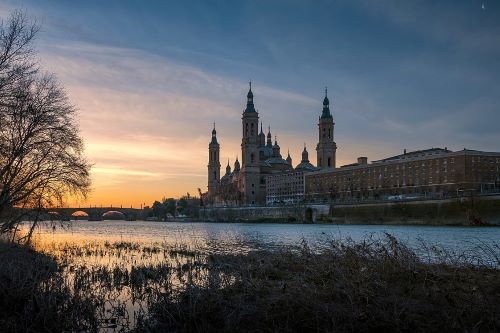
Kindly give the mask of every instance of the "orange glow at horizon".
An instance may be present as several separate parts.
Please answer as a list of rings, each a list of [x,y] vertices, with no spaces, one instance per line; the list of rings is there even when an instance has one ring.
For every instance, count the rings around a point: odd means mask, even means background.
[[[232,168],[236,157],[241,158],[241,113],[246,102],[247,83],[238,81],[204,72],[192,67],[179,64],[135,50],[119,49],[79,43],[71,44],[67,43],[47,49],[43,60],[48,70],[54,72],[67,90],[70,100],[79,109],[78,118],[81,134],[85,142],[86,156],[93,165],[91,172],[92,190],[87,199],[69,198],[66,205],[76,207],[102,206],[131,207],[151,206],[154,201],[170,197],[178,198],[187,194],[198,197],[198,188],[205,193],[207,189],[208,146],[214,119],[217,124],[217,134],[221,149],[220,161],[222,175],[229,159]],[[316,163],[317,118],[322,106],[322,94],[316,99],[293,92],[286,91],[263,85],[253,87],[257,107],[264,107],[259,116],[265,127],[271,125],[272,135],[278,137],[282,155],[286,155],[289,148],[295,166],[300,162],[303,145],[306,141],[311,163]],[[288,122],[293,118],[284,120],[282,114],[293,108],[297,109],[293,119],[296,123],[292,128]],[[356,154],[352,150],[346,161],[339,159],[336,164],[350,163]],[[349,145],[342,145],[345,153]]]

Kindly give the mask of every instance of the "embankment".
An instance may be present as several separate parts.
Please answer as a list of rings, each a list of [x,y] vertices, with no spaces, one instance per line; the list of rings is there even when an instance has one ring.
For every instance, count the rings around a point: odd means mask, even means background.
[[[393,202],[362,204],[306,204],[291,206],[267,207],[223,207],[205,208],[200,210],[200,217],[201,221],[218,222],[266,222],[289,223],[324,223],[347,224],[400,224],[423,225],[461,225],[465,226],[500,225],[500,196],[468,198],[441,200]]]
[[[340,224],[401,224],[424,225],[500,225],[500,198],[496,197],[481,197],[483,198],[465,199],[461,200],[457,199],[426,201],[402,202],[395,202],[379,204],[351,205],[337,205],[332,207],[330,211],[332,222]]]

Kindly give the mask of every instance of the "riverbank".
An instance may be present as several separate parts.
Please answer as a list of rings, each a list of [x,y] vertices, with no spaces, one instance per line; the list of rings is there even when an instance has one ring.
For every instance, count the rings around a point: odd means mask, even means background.
[[[8,332],[75,331],[94,331],[110,329],[139,332],[227,332],[284,331],[293,332],[316,331],[417,331],[436,332],[452,330],[461,331],[491,331],[500,326],[500,269],[500,248],[485,249],[481,256],[471,257],[433,247],[420,247],[418,255],[391,235],[380,238],[367,238],[360,242],[331,240],[330,244],[321,250],[313,250],[305,243],[279,249],[229,253],[202,250],[185,244],[118,242],[62,243],[34,251],[30,248],[5,245],[0,246],[0,306],[0,327]]]
[[[80,290],[73,290],[70,282],[63,272],[63,266],[57,263],[56,259],[49,254],[36,251],[31,247],[14,245],[0,238],[0,332],[53,332],[89,330],[95,330],[99,325],[96,315],[100,299],[98,295],[82,295]]]
[[[452,226],[500,226],[500,198],[496,196],[486,197],[419,201],[402,201],[371,203],[329,204],[306,204],[283,206],[259,207],[217,207],[200,209],[199,220],[209,222],[241,222],[264,223],[322,223],[376,225],[417,225]]]
[[[500,226],[500,199],[497,197],[482,197],[480,198],[470,198],[426,201],[395,202],[382,204],[348,205],[336,205],[331,210],[330,221],[339,224],[386,224],[452,226]]]

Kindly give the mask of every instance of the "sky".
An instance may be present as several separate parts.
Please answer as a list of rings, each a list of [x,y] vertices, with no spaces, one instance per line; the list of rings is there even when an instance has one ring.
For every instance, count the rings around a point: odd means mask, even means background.
[[[312,163],[316,163],[317,124],[326,85],[335,123],[335,140],[337,144],[337,165],[352,163],[359,155],[375,160],[413,150],[437,147],[459,150],[464,148],[500,152],[500,2],[468,0],[430,1],[340,1],[264,0],[242,1],[92,1],[29,1],[5,0],[0,3],[0,16],[6,18],[13,9],[22,9],[42,26],[35,45],[44,70],[55,73],[78,112],[78,120],[88,160],[92,162],[92,192],[86,200],[80,199],[68,204],[135,207],[168,197],[178,197],[207,187],[208,146],[214,121],[221,150],[222,174],[229,158],[231,166],[237,156],[241,159],[241,118],[250,79],[256,107],[265,128],[271,126],[272,136],[276,136],[284,156],[288,149],[296,166],[305,142]]]

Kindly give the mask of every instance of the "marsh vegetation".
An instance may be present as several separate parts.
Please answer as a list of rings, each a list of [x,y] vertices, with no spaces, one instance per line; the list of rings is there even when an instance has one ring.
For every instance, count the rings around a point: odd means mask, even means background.
[[[500,249],[496,246],[485,248],[480,256],[460,255],[422,244],[419,255],[387,233],[381,237],[367,237],[364,241],[332,240],[320,248],[310,248],[306,242],[281,249],[232,252],[178,242],[139,242],[117,241],[61,242],[35,241],[31,248],[2,244],[0,255],[0,304],[1,308],[0,325],[4,331],[30,332],[55,331],[216,332],[267,331],[271,332],[344,331],[442,331],[450,329],[460,331],[493,331],[500,326],[500,315],[497,310],[500,303]]]

